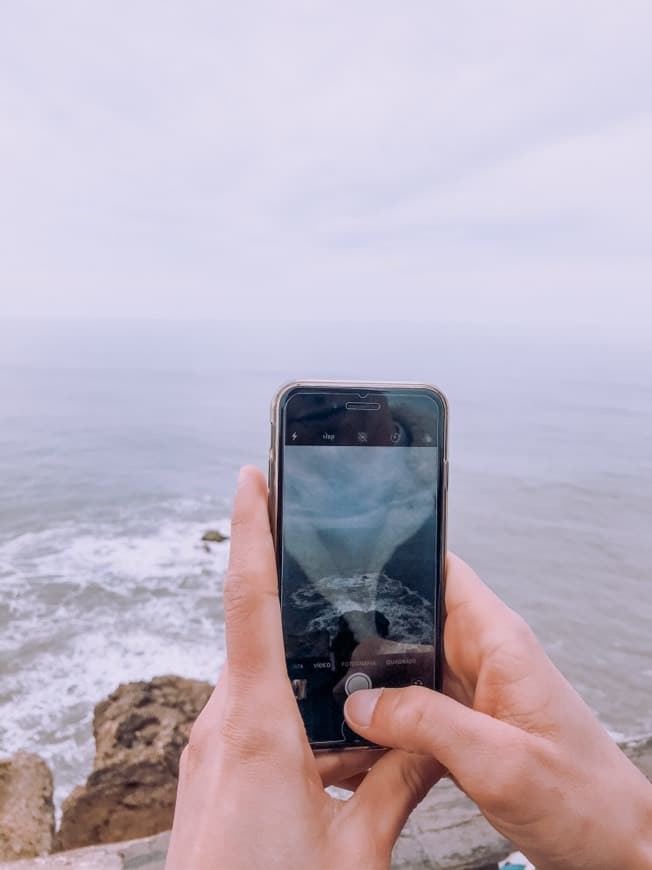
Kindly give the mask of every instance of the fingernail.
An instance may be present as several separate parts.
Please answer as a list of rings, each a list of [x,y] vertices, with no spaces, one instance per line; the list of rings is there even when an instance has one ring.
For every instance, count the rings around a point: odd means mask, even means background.
[[[360,690],[355,692],[347,699],[344,710],[346,718],[352,723],[364,727],[368,727],[371,723],[374,711],[382,693],[383,689]]]

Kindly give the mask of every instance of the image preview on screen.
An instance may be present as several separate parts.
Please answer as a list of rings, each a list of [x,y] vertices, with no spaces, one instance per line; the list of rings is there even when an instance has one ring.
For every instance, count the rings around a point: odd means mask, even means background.
[[[284,521],[281,597],[289,676],[305,678],[309,687],[323,687],[329,676],[333,692],[347,671],[356,668],[368,674],[373,684],[386,685],[419,682],[432,685],[436,578],[437,498],[438,452],[436,447],[295,446],[285,446],[283,485]]]

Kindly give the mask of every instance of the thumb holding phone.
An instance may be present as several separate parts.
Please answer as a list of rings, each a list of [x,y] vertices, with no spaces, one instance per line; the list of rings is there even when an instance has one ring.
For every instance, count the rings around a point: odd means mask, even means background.
[[[491,824],[527,854],[537,867],[567,870],[571,868],[652,867],[652,786],[605,732],[589,708],[550,661],[527,624],[490,591],[464,562],[449,554],[446,577],[446,621],[444,645],[447,666],[444,684],[445,695],[420,687],[359,691],[348,698],[344,710],[349,727],[366,739],[385,746],[431,755],[446,767],[457,785],[475,802]]]

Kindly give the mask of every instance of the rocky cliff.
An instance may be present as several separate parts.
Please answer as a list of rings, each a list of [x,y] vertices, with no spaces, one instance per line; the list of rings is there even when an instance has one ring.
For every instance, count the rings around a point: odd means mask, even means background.
[[[138,682],[121,685],[107,699],[96,705],[93,726],[96,749],[93,769],[85,784],[77,787],[64,802],[60,829],[56,838],[55,849],[62,850],[141,837],[169,829],[172,823],[180,754],[188,738],[192,724],[209,697],[212,688],[208,683],[164,675],[147,682]]]
[[[64,803],[61,827],[55,839],[56,849],[70,851],[5,867],[26,868],[57,867],[81,870],[100,868],[163,870],[168,835],[157,833],[171,828],[175,800],[179,757],[193,722],[210,695],[211,685],[198,681],[168,676],[121,686],[95,708],[94,729],[96,748],[94,768],[85,785],[77,787]],[[476,870],[496,867],[496,862],[510,851],[510,844],[490,827],[474,805],[448,781],[442,781],[412,814],[396,845],[392,865],[395,870]],[[21,753],[0,764],[0,862],[49,852],[53,845],[52,778],[44,762],[36,756]],[[648,778],[652,779],[652,735],[621,743],[623,750]]]
[[[0,859],[11,860],[30,857],[50,852],[53,843],[54,829],[54,812],[52,798],[52,775],[46,763],[37,755],[20,751],[10,759],[0,760]]]

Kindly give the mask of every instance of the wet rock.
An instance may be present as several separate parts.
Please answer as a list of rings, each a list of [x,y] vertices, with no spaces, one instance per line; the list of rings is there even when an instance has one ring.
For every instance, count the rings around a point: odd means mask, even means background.
[[[124,684],[96,706],[93,725],[96,747],[94,768],[85,785],[76,787],[64,802],[61,826],[56,839],[56,848],[63,850],[148,836],[170,828],[172,824],[180,754],[188,738],[191,726],[210,695],[212,687],[204,682],[165,675],[149,681]]]
[[[35,754],[20,752],[8,759],[0,760],[0,860],[13,860],[32,857],[49,852],[52,847],[54,831],[54,812],[52,798],[52,775],[45,761]]]
[[[640,737],[624,741],[619,743],[620,748],[648,779],[652,782],[652,735],[646,735]]]
[[[229,537],[216,530],[207,530],[202,536],[201,540],[204,542],[220,543],[229,539]]]

